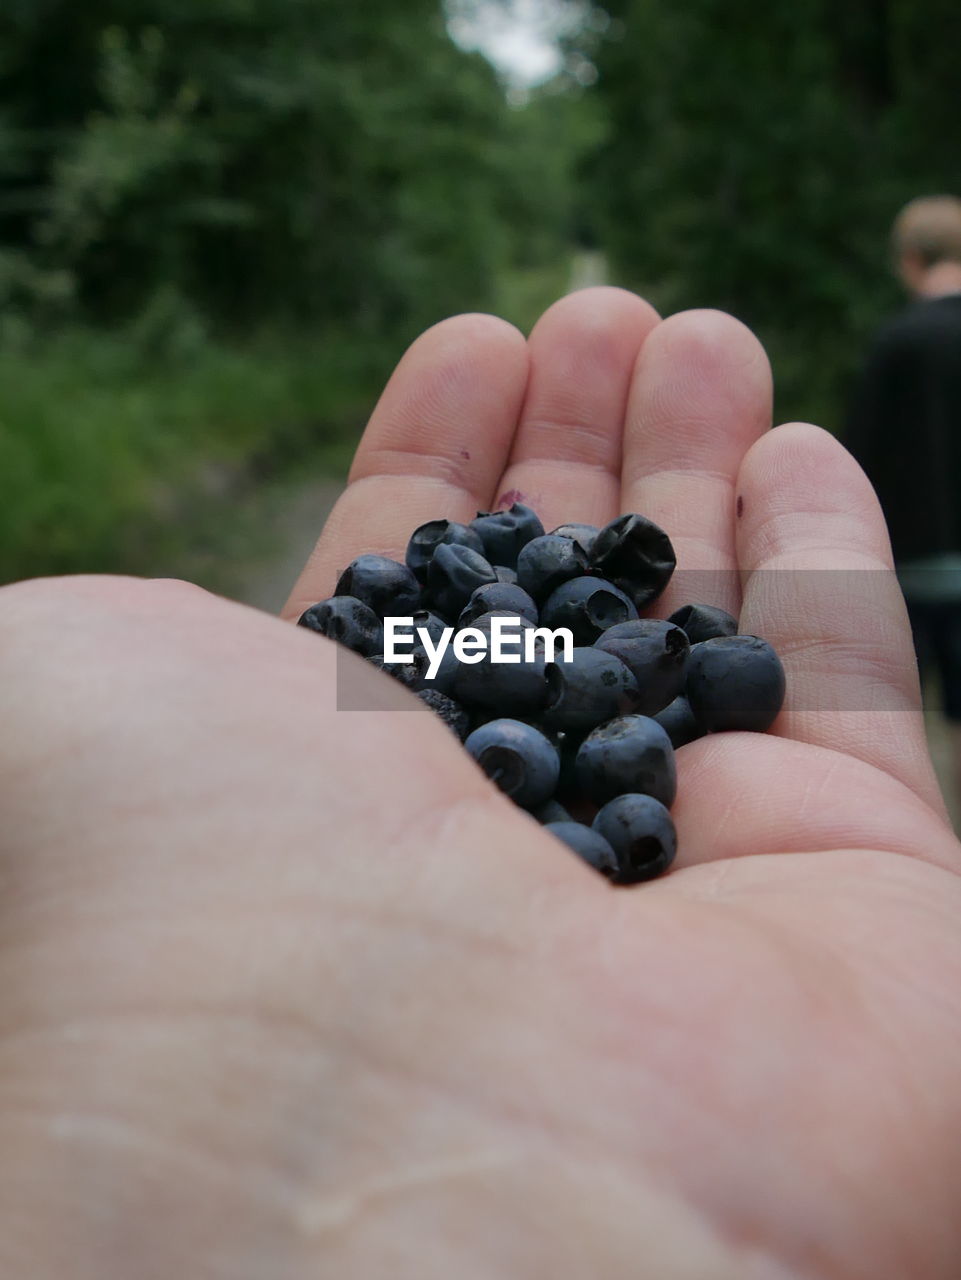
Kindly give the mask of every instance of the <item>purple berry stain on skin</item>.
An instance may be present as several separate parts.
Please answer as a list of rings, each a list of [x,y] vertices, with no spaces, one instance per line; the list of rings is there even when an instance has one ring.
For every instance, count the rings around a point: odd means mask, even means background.
[[[525,494],[519,490],[511,489],[502,494],[498,500],[498,508],[506,509],[517,503],[525,504],[527,501]]]
[[[737,518],[741,518],[743,516],[744,508],[744,497],[739,495],[736,502],[736,514]]]
[[[470,452],[465,449],[460,450],[460,455],[465,461],[470,461],[471,457]]]

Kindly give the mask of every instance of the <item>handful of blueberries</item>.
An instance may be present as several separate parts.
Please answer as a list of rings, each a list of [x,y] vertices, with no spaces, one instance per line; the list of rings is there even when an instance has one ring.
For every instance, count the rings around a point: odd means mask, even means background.
[[[621,515],[603,528],[571,523],[546,533],[534,510],[516,502],[509,510],[479,514],[469,525],[436,519],[413,531],[403,564],[373,553],[359,556],[340,575],[334,596],[310,607],[298,623],[337,641],[400,680],[447,723],[482,769],[501,790],[613,883],[629,884],[653,878],[670,868],[676,853],[676,833],[669,811],[676,794],[675,749],[709,733],[727,730],[765,731],[776,718],[786,693],[783,667],[770,644],[755,636],[737,634],[737,619],[719,608],[687,604],[665,620],[639,616],[665,589],[677,562],[668,534],[640,514]],[[391,642],[403,618],[407,661],[385,660],[385,618]],[[550,633],[570,632],[567,656],[557,654]],[[511,641],[516,651],[498,661],[495,640]]]

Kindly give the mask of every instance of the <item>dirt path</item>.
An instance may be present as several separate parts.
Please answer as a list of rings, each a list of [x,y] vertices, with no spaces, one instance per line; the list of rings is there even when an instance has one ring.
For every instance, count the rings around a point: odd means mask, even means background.
[[[270,496],[265,542],[270,549],[240,573],[237,586],[231,593],[237,599],[269,612],[279,612],[311,551],[332,508],[343,488],[341,482],[321,477],[314,477],[299,484],[287,485]]]

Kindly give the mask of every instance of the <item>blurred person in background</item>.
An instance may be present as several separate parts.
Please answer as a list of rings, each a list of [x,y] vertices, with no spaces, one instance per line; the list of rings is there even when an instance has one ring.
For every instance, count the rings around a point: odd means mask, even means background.
[[[873,341],[851,399],[846,442],[875,487],[888,523],[898,577],[908,608],[921,671],[934,667],[940,677],[942,709],[951,729],[955,794],[961,794],[961,198],[944,195],[914,199],[899,213],[892,232],[896,272],[911,298],[909,305],[883,325]]]

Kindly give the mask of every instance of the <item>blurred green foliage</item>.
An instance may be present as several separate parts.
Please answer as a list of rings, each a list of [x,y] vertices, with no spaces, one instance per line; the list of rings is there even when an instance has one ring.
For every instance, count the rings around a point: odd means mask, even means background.
[[[811,418],[833,428],[838,423],[845,384],[870,330],[899,297],[889,273],[889,227],[900,206],[915,195],[958,189],[961,178],[961,134],[951,126],[958,100],[961,7],[949,0],[797,0],[788,6],[744,0],[605,0],[613,22],[598,56],[598,89],[608,132],[589,169],[598,221],[616,272],[626,283],[643,289],[668,311],[691,306],[716,306],[734,312],[758,332],[773,354],[781,418]]]
[[[191,476],[258,457],[291,457],[298,446],[341,468],[380,383],[408,340],[446,314],[495,309],[523,326],[564,287],[573,204],[573,158],[593,137],[571,94],[559,93],[514,110],[489,62],[451,42],[441,0],[93,0],[4,0],[0,19],[0,578],[50,571],[154,567],[159,527],[170,526],[170,492],[190,492]]]

